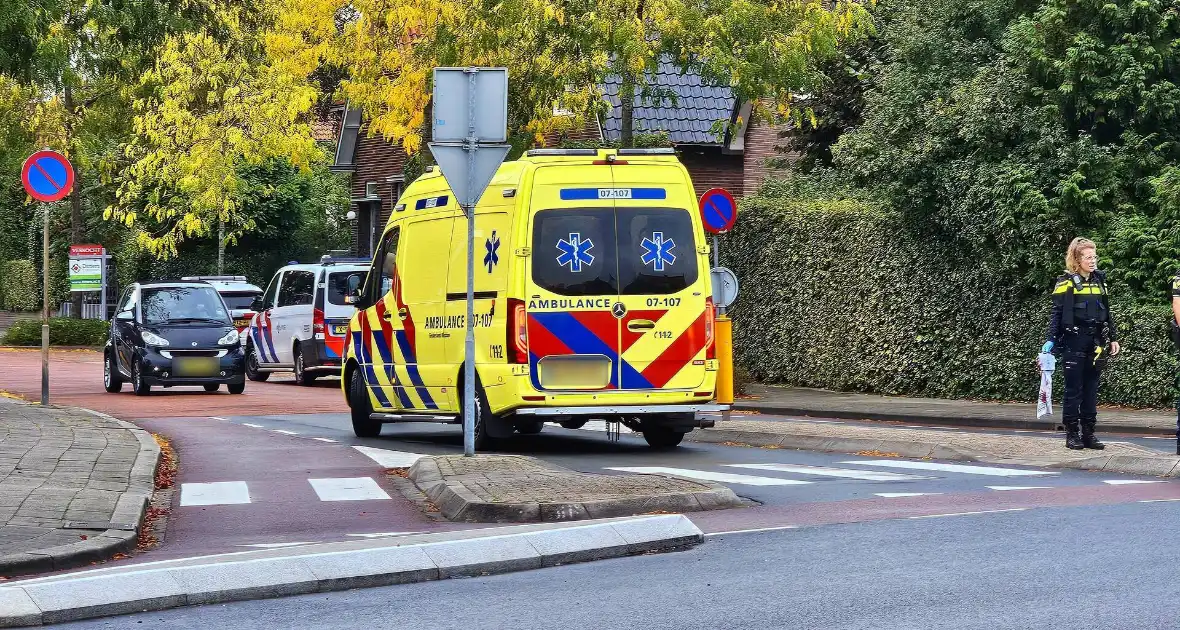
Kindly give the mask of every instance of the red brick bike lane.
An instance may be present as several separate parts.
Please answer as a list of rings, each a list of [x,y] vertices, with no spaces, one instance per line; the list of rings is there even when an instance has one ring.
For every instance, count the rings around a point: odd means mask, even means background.
[[[141,397],[132,394],[127,384],[121,393],[113,394],[104,391],[102,353],[94,350],[50,350],[50,403],[83,407],[128,420],[143,418],[339,412],[347,409],[336,378],[325,378],[308,387],[296,385],[288,373],[275,374],[265,383],[248,381],[244,394],[232,396],[223,388],[212,394],[198,387],[154,388],[149,396]],[[41,357],[39,349],[0,348],[0,390],[33,401],[39,401],[41,393]]]

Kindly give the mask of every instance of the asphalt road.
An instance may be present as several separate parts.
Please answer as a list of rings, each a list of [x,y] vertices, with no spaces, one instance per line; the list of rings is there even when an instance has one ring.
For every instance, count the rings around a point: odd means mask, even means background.
[[[1159,502],[869,522],[712,537],[703,545],[687,552],[629,558],[504,575],[175,610],[71,624],[62,628],[247,628],[259,630],[300,627],[321,629],[418,628],[614,629],[743,630],[797,628],[866,629],[916,628],[981,629],[1160,629],[1180,626],[1180,586],[1176,579],[1180,553],[1173,531],[1180,516],[1180,502]]]

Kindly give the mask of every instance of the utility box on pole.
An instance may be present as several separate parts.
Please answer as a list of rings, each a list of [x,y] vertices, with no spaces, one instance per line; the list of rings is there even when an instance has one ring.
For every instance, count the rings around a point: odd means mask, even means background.
[[[464,455],[474,455],[475,406],[474,274],[475,207],[511,147],[507,143],[507,70],[503,68],[473,68],[435,68],[434,75],[432,135],[434,141],[428,145],[459,205],[463,208],[468,222],[463,419]]]

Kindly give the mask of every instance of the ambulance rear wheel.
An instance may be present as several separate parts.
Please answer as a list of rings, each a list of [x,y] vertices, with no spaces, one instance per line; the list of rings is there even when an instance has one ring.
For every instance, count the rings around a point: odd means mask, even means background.
[[[544,427],[544,422],[528,422],[526,423],[520,423],[515,426],[517,432],[523,435],[535,435],[541,433]]]
[[[349,384],[349,401],[351,413],[351,419],[355,436],[363,438],[371,438],[380,436],[382,425],[381,421],[371,419],[373,411],[366,384],[362,374],[359,369],[354,369],[351,374]]]
[[[490,411],[490,407],[483,387],[477,376],[475,383],[475,390],[474,439],[474,450],[479,451],[486,451],[494,448],[496,441],[487,431],[488,424],[498,421]],[[466,406],[461,400],[461,408]],[[461,412],[460,419],[464,420]],[[464,391],[461,386],[459,391]]]
[[[257,348],[251,344],[247,349],[247,354],[245,364],[245,371],[247,378],[253,381],[260,382],[266,381],[270,377],[270,372],[263,372],[259,371],[259,363],[257,355]]]
[[[679,445],[684,438],[685,432],[676,431],[668,428],[658,427],[645,429],[642,433],[644,438],[651,448],[656,449],[666,449],[673,448]]]
[[[584,419],[582,420],[569,420],[560,422],[560,426],[564,428],[573,430],[582,428],[588,421]]]

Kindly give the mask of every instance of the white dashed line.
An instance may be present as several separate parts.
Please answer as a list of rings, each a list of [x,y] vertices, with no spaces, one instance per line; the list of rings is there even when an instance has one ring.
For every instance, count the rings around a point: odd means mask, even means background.
[[[1124,479],[1125,480],[1104,480],[1103,483],[1110,485],[1129,485],[1144,484],[1167,483],[1165,480],[1144,480],[1132,479],[1128,480]]]
[[[299,435],[299,432],[284,430],[275,429],[271,431],[278,433],[288,435]]]
[[[310,439],[312,439],[318,441],[329,443],[337,443],[337,441],[332,439],[320,437],[314,437]]]
[[[875,493],[875,496],[886,498],[900,498],[922,496],[931,496],[940,495],[943,493],[912,493],[899,492],[895,493]]]
[[[795,529],[799,526],[779,526],[777,527],[755,528],[754,529],[736,530],[708,533],[703,534],[706,537],[737,534],[754,533]]]
[[[243,423],[242,422],[243,426],[260,429],[265,428],[261,425],[249,423]]]
[[[910,519],[924,519],[948,517],[997,513],[1026,511],[1029,508],[1013,508],[1011,509],[990,510],[982,511],[977,511],[957,513],[916,516],[907,517]]]

